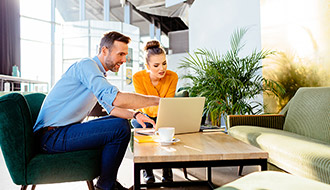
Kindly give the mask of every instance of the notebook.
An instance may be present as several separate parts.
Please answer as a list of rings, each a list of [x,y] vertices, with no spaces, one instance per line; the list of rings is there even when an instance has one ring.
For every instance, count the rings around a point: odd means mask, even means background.
[[[177,97],[175,98],[161,98],[159,104],[157,120],[156,124],[155,129],[150,129],[140,130],[136,132],[144,135],[153,135],[155,131],[162,127],[175,127],[175,134],[198,132],[200,131],[201,122],[205,101],[205,97]]]

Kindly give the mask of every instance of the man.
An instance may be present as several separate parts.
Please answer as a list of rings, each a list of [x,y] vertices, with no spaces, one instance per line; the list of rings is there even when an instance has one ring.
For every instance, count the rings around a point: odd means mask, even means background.
[[[135,112],[128,109],[136,109],[151,106],[159,105],[159,98],[154,96],[147,96],[130,93],[121,92],[114,86],[109,83],[105,77],[107,71],[118,72],[119,68],[126,60],[130,38],[117,32],[110,32],[105,34],[101,40],[100,45],[99,54],[92,59],[88,58],[83,59],[75,63],[64,73],[62,77],[51,90],[45,99],[34,127],[34,132],[39,140],[42,151],[49,153],[65,152],[89,149],[103,147],[101,166],[101,174],[96,185],[96,189],[108,190],[113,189],[125,189],[116,180],[118,169],[122,161],[130,139],[130,126],[127,119],[135,118],[141,125],[145,127],[144,121],[154,124],[154,121],[139,112]],[[81,123],[98,101],[103,106],[110,115],[108,116],[86,122]]]

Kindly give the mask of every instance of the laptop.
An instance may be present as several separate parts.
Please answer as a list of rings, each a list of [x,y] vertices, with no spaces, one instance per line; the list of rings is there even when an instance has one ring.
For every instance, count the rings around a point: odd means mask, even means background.
[[[201,122],[205,101],[205,97],[177,97],[175,98],[161,98],[159,105],[156,125],[154,129],[150,129],[138,130],[137,133],[145,135],[154,135],[154,132],[158,130],[158,128],[165,127],[175,127],[175,134],[191,133],[200,131]]]

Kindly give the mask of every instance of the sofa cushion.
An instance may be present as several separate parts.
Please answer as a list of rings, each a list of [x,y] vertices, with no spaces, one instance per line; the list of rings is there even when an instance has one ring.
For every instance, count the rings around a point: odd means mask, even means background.
[[[286,131],[261,127],[247,126],[235,126],[228,131],[231,136],[260,148],[268,152],[269,154],[269,162],[284,170],[293,174],[321,181],[326,183],[330,183],[330,145],[324,142],[296,134]]]
[[[268,171],[264,171],[260,172],[255,172],[248,175],[223,186],[216,190],[236,190],[240,189],[249,190],[261,190],[265,189],[270,190],[291,190],[295,189],[304,190],[322,190],[329,189],[330,185],[326,184],[316,181],[280,172]]]
[[[290,103],[285,121],[283,130],[291,132],[298,134],[315,139],[330,143],[330,87],[316,87],[314,88],[310,87],[308,88],[299,88],[295,95]]]

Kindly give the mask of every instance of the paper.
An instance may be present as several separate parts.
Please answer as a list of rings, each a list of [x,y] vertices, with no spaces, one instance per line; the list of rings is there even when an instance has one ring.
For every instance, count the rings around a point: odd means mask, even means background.
[[[134,140],[139,143],[154,142],[156,142],[154,141],[160,137],[157,136],[134,136]]]

